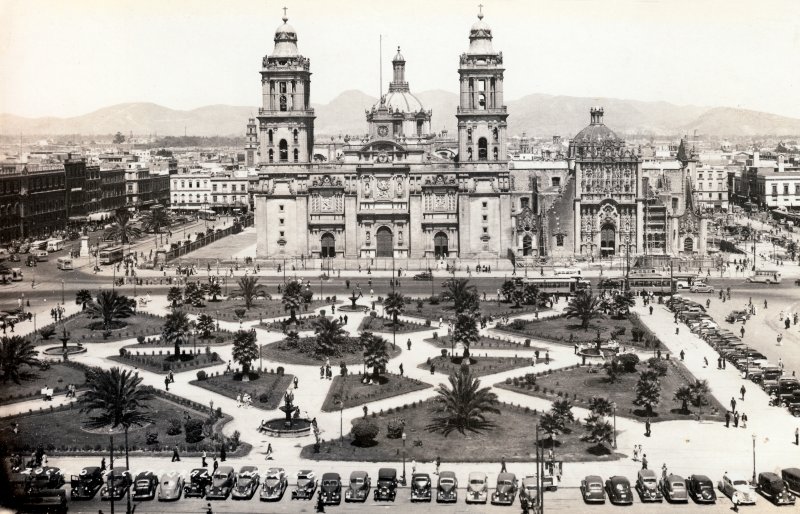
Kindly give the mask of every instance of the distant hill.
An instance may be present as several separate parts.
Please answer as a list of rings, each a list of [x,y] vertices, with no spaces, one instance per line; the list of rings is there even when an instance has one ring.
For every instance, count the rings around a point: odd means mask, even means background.
[[[570,137],[588,124],[590,107],[599,105],[605,108],[605,123],[620,134],[675,135],[694,132],[724,136],[800,135],[800,120],[756,111],[726,107],[681,106],[663,102],[653,102],[606,98],[591,98],[533,94],[506,103],[510,114],[508,119],[510,135],[525,133],[535,136],[559,135]],[[84,115],[70,118],[26,118],[8,114],[0,114],[0,134],[10,135],[87,134],[111,134],[117,132],[142,134],[215,136],[239,136],[244,134],[247,119],[257,113],[257,107],[218,105],[207,106],[187,111],[176,110],[150,103],[127,103],[107,107]],[[365,111],[377,102],[376,98],[356,90],[342,92],[328,104],[315,104],[315,134],[320,137],[366,133]],[[427,108],[433,111],[432,128],[438,132],[446,128],[452,135],[456,130],[455,114],[458,98],[455,93],[441,90],[414,93]]]

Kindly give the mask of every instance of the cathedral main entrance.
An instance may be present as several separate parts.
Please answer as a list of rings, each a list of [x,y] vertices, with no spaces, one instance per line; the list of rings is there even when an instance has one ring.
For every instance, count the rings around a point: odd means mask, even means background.
[[[333,258],[336,256],[335,247],[335,239],[333,235],[329,233],[325,233],[321,238],[321,258]]]
[[[449,253],[448,246],[448,238],[446,234],[442,232],[440,232],[435,235],[434,240],[434,254],[437,259],[442,258],[447,258]]]
[[[386,226],[379,228],[376,234],[376,249],[377,247],[376,256],[379,257],[393,257],[393,236],[392,231]]]
[[[601,237],[600,246],[601,257],[610,257],[616,254],[616,233],[615,226],[611,224],[607,224],[602,226],[600,234]]]

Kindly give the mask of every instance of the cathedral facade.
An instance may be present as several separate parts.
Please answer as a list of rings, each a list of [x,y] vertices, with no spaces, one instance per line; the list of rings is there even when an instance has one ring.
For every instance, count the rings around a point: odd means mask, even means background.
[[[504,55],[492,47],[492,30],[479,14],[469,33],[469,49],[459,57],[459,90],[457,154],[437,151],[430,113],[412,92],[406,77],[406,62],[399,48],[392,60],[393,76],[387,92],[365,113],[367,132],[362,138],[348,139],[338,158],[325,163],[313,162],[314,112],[310,105],[311,73],[310,61],[299,53],[296,32],[285,17],[275,33],[275,48],[262,62],[262,106],[247,128],[246,160],[259,168],[259,188],[255,200],[258,259],[304,258],[311,259],[503,259],[518,265],[539,262],[541,258],[598,257],[640,253],[647,245],[647,223],[660,227],[660,253],[670,253],[676,246],[678,221],[692,207],[685,191],[653,190],[636,152],[602,123],[603,109],[592,109],[590,124],[571,141],[568,155],[520,168],[507,157],[507,109],[503,101]],[[694,219],[696,229],[685,237],[699,236],[691,251],[700,252],[700,221]]]

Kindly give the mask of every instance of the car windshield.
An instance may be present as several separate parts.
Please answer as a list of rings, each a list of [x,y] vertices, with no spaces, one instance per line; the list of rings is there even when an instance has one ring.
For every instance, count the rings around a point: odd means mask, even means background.
[[[217,481],[227,479],[228,475],[223,473],[218,473],[213,476],[213,479]]]
[[[655,485],[656,483],[656,482],[655,478],[651,477],[645,477],[641,480],[645,483],[649,485]]]
[[[509,486],[513,485],[513,482],[509,480],[501,480],[503,481],[498,481],[498,486]]]
[[[415,484],[416,484],[419,486],[424,486],[428,485],[429,482],[428,479],[424,478],[419,478],[415,480]]]
[[[445,478],[440,480],[440,483],[444,485],[453,485],[454,483],[453,479]]]
[[[338,481],[332,480],[327,480],[323,482],[323,485],[326,487],[334,487],[338,485]]]
[[[162,486],[168,486],[172,485],[173,481],[172,483],[169,479],[162,482]]]
[[[671,487],[676,490],[680,489],[684,489],[685,487],[683,482],[672,482]]]
[[[351,478],[351,484],[359,485],[364,483],[364,479],[361,477]]]
[[[470,481],[471,486],[472,485],[480,485],[484,484],[484,480],[480,479],[474,479]]]
[[[272,484],[276,483],[280,480],[278,476],[274,475],[271,475],[266,477],[265,482]]]
[[[775,480],[773,480],[769,482],[770,487],[774,490],[777,491],[782,491],[785,487],[785,485],[783,481],[779,479]]]
[[[747,481],[745,480],[735,480],[732,482],[734,486],[742,486],[747,485]]]
[[[590,483],[588,486],[589,489],[593,491],[598,491],[602,489],[601,485],[596,483]]]
[[[147,487],[150,483],[150,481],[146,479],[141,479],[136,482],[136,486],[139,487]]]
[[[251,482],[251,477],[246,475],[245,475],[238,477],[237,484],[239,486],[246,486],[250,484]]]
[[[621,492],[623,492],[626,488],[626,487],[624,484],[620,483],[617,484],[616,485],[616,489]]]

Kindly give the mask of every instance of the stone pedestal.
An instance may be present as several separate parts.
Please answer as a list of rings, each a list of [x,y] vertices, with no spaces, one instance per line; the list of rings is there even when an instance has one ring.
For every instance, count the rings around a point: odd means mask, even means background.
[[[80,237],[80,250],[79,257],[90,257],[89,245],[88,240],[89,242],[89,237],[85,235]]]

